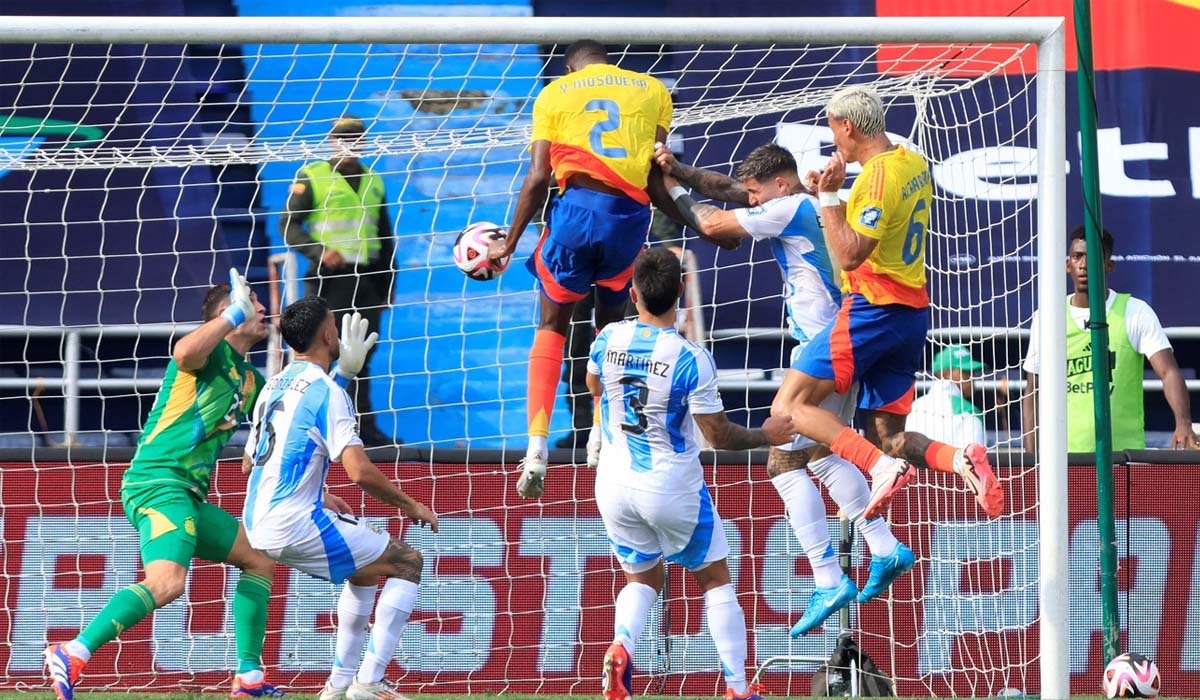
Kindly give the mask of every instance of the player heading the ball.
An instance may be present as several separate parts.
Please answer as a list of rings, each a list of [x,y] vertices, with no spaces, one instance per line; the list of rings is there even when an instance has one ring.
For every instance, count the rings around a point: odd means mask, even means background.
[[[727,686],[726,699],[759,699],[759,687],[747,684],[745,668],[747,650],[745,620],[725,561],[729,551],[724,528],[703,478],[692,421],[716,449],[747,449],[785,442],[792,434],[790,418],[770,416],[760,429],[750,430],[728,421],[718,392],[715,363],[709,352],[679,335],[674,326],[677,302],[683,286],[679,258],[667,248],[654,248],[641,255],[634,266],[631,296],[638,310],[638,318],[606,325],[593,343],[588,363],[587,386],[599,400],[601,444],[595,487],[596,501],[614,552],[628,580],[616,599],[613,642],[603,662],[605,700],[624,700],[631,695],[631,661],[636,643],[664,580],[663,557],[688,569],[704,593],[707,622],[721,660]]]
[[[672,102],[666,87],[653,77],[611,65],[604,45],[584,39],[569,46],[564,57],[567,74],[544,87],[534,103],[529,168],[523,181],[507,237],[491,242],[488,258],[498,264],[513,254],[527,225],[543,206],[552,172],[563,193],[552,203],[552,226],[545,228],[527,267],[541,282],[540,320],[529,355],[527,412],[529,440],[517,491],[524,498],[541,496],[547,461],[549,427],[564,354],[564,345],[574,305],[595,287],[595,322],[599,329],[623,316],[634,261],[644,246],[650,221],[649,202],[671,213],[675,210],[658,177],[650,177],[655,142],[664,141],[672,116]]]

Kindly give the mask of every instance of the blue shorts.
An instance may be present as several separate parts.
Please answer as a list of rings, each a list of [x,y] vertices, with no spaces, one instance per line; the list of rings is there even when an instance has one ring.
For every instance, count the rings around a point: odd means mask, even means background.
[[[650,221],[650,208],[627,197],[570,186],[554,203],[551,210],[550,223],[525,266],[540,281],[543,294],[552,301],[561,304],[573,303],[585,297],[595,283],[598,305],[616,306],[624,303],[631,279],[633,263],[645,245]]]
[[[859,408],[906,415],[911,411],[916,375],[922,366],[926,336],[930,321],[929,308],[918,309],[902,305],[873,305],[858,293],[846,296],[834,321],[812,339],[791,368],[817,378],[835,381],[837,393],[846,393],[855,381],[860,381]]]

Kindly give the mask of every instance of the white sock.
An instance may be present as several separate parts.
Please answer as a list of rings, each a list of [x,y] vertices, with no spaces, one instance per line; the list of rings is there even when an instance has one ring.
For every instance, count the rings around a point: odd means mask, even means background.
[[[337,612],[337,625],[334,661],[329,680],[331,686],[340,689],[347,688],[351,683],[358,667],[367,634],[368,626],[377,586],[359,586],[346,582],[338,601]]]
[[[543,461],[548,460],[548,438],[545,436],[528,436],[528,442],[526,454],[527,458],[539,457]]]
[[[888,556],[892,553],[899,542],[892,533],[885,519],[878,516],[870,520],[864,520],[863,515],[870,496],[870,487],[861,471],[845,459],[832,454],[808,464],[810,470],[824,486],[845,515],[853,521],[858,531],[863,537],[872,555]]]
[[[236,677],[240,679],[243,684],[256,685],[262,682],[266,678],[264,673],[260,668],[236,674]]]
[[[809,476],[802,470],[794,470],[780,474],[771,480],[784,503],[793,531],[810,562],[813,571],[815,584],[819,587],[826,588],[838,585],[843,574],[838,564],[829,534],[824,502]]]
[[[80,658],[85,662],[89,661],[92,653],[82,642],[77,639],[73,639],[65,644],[66,650],[73,656]]]
[[[733,584],[727,584],[707,591],[704,595],[707,622],[721,661],[727,686],[740,695],[745,695],[748,689],[745,668],[747,654],[746,629],[744,613],[737,600]]]
[[[357,675],[357,682],[362,683],[377,683],[382,679],[393,656],[416,601],[418,592],[418,585],[413,582],[391,577],[384,586],[376,608],[375,623],[372,629],[369,646]]]
[[[657,593],[652,587],[636,582],[630,582],[625,585],[616,598],[614,622],[614,642],[621,642],[631,657],[634,652],[636,643],[646,623],[649,610],[657,599]]]

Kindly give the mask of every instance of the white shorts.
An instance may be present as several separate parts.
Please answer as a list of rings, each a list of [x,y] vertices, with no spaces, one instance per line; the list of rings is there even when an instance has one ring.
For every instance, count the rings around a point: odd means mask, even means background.
[[[707,487],[702,485],[698,492],[679,494],[663,494],[630,489],[628,485],[605,478],[602,471],[597,476],[595,492],[598,507],[613,550],[624,571],[638,573],[652,569],[663,557],[695,572],[713,562],[726,559],[729,549],[723,523],[715,509]]]
[[[313,523],[318,527],[320,534],[307,540],[280,548],[263,550],[268,557],[284,565],[324,580],[339,584],[382,556],[391,539],[390,535],[369,525],[365,521],[324,508],[313,512]]]

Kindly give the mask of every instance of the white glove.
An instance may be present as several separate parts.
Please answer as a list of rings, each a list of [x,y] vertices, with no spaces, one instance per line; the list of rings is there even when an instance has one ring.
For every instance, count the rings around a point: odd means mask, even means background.
[[[347,380],[355,378],[363,368],[367,355],[376,343],[378,339],[378,333],[372,331],[368,336],[369,322],[356,312],[342,316],[342,326],[339,340],[340,354],[337,373]]]
[[[598,467],[601,449],[601,430],[599,424],[593,424],[590,430],[588,440],[586,446],[586,462],[588,467],[594,469]]]
[[[230,268],[229,273],[230,292],[229,296],[230,304],[221,315],[235,329],[246,321],[257,316],[257,312],[250,298],[250,289],[244,277],[237,272],[235,268]]]

